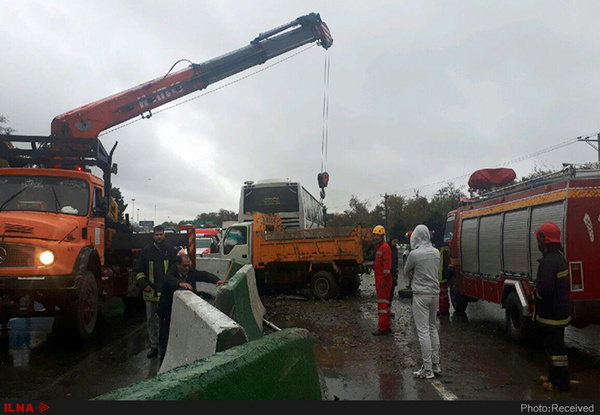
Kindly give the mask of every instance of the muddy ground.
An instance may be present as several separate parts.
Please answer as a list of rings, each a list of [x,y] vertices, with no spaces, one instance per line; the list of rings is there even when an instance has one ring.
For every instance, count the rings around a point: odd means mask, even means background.
[[[411,311],[411,299],[395,296],[391,306],[395,316],[392,320],[393,335],[382,337],[371,336],[371,332],[377,327],[376,296],[373,275],[363,275],[359,293],[325,302],[312,299],[307,290],[267,295],[262,298],[267,311],[266,319],[281,328],[300,327],[308,329],[313,335],[315,355],[321,378],[323,398],[327,400],[437,400],[441,399],[496,400],[599,399],[597,386],[600,382],[600,332],[597,327],[580,330],[572,328],[567,329],[567,344],[571,361],[572,378],[580,383],[574,384],[571,392],[559,394],[543,391],[537,380],[546,370],[546,358],[539,346],[519,346],[509,343],[504,334],[504,312],[499,305],[480,302],[470,304],[466,315],[454,315],[452,307],[450,317],[439,317],[439,332],[441,340],[442,374],[433,381],[414,379],[411,373],[421,365],[420,349]],[[401,275],[397,290],[406,288],[406,281]]]
[[[395,297],[391,307],[396,316],[392,319],[393,336],[375,337],[370,334],[377,327],[376,297],[372,275],[363,275],[360,293],[324,302],[313,300],[306,290],[264,295],[262,299],[267,311],[266,319],[281,328],[296,327],[306,328],[312,335],[324,400],[503,400],[598,399],[600,380],[600,330],[598,326],[584,329],[567,328],[566,340],[573,379],[580,383],[574,384],[571,392],[558,395],[543,391],[537,380],[539,375],[546,372],[546,358],[539,348],[518,346],[508,342],[504,335],[504,313],[498,305],[481,302],[470,304],[465,316],[452,316],[439,319],[443,374],[432,381],[413,379],[412,372],[420,366],[420,351],[412,317],[409,298]],[[36,400],[41,399],[89,399],[110,391],[156,375],[159,368],[158,359],[146,359],[148,345],[144,311],[130,315],[124,314],[120,302],[108,304],[104,311],[106,319],[97,338],[85,345],[76,345],[52,334],[52,318],[12,319],[9,333],[0,333],[0,399]],[[407,284],[401,276],[399,289]]]

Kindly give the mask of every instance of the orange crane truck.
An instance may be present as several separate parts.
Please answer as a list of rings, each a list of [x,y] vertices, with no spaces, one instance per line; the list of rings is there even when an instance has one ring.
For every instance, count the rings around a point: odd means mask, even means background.
[[[255,270],[257,284],[260,290],[267,286],[280,285],[291,285],[310,286],[311,292],[315,298],[326,300],[333,298],[339,293],[352,294],[358,290],[360,283],[360,274],[368,270],[364,255],[371,241],[371,229],[365,229],[360,226],[305,229],[284,229],[280,217],[274,214],[254,213],[252,222],[236,223],[228,228],[221,244],[221,258],[229,258],[244,263],[252,264]]]
[[[120,296],[127,303],[135,303],[137,290],[131,269],[141,248],[152,239],[146,234],[134,234],[126,223],[119,223],[116,203],[111,198],[111,174],[118,172],[111,159],[117,143],[108,153],[97,138],[100,132],[138,116],[149,118],[153,109],[302,46],[314,42],[327,49],[333,44],[329,30],[318,14],[312,13],[261,34],[246,46],[221,56],[161,77],[55,117],[51,124],[51,136],[0,135],[0,263],[0,324],[4,330],[12,317],[52,316],[76,331],[81,339],[86,340],[94,335],[101,301]],[[189,234],[167,234],[173,244],[188,247],[191,258],[195,260],[193,232]],[[102,178],[91,172],[97,168],[101,170]]]

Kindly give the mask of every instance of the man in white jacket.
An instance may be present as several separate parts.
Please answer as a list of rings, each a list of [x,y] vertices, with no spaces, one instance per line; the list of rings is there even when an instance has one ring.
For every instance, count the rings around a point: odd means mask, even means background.
[[[413,373],[416,378],[433,379],[435,374],[441,374],[440,357],[440,343],[437,328],[436,312],[438,308],[440,288],[438,274],[440,258],[440,252],[431,245],[429,229],[424,225],[418,225],[414,230],[410,238],[411,250],[404,268],[404,272],[412,282],[413,302],[412,307],[413,315],[419,339],[423,362],[421,368]]]

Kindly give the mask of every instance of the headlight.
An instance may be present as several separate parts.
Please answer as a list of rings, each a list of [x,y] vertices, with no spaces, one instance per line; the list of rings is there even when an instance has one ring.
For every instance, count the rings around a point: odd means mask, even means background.
[[[48,250],[46,250],[40,254],[40,262],[44,265],[50,265],[54,262],[55,258],[55,257],[54,253]]]

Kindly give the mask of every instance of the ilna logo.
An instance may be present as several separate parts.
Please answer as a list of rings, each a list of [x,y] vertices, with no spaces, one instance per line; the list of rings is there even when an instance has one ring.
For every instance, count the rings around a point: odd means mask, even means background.
[[[15,403],[17,404],[9,403],[4,403],[4,413],[16,413],[31,412],[35,412],[32,404],[23,404]],[[49,406],[41,402],[34,407],[41,413],[49,409]]]

